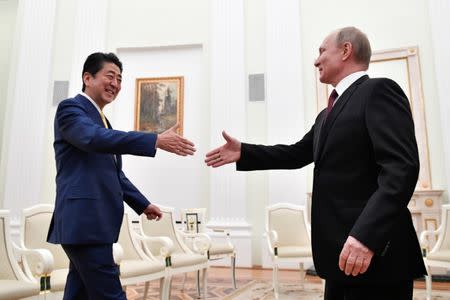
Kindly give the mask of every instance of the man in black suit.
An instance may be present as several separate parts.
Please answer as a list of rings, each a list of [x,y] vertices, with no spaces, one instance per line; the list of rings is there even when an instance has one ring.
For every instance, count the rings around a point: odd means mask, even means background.
[[[321,82],[335,86],[328,108],[319,113],[310,131],[298,142],[292,145],[281,145],[267,146],[242,143],[223,132],[226,144],[206,154],[207,166],[218,167],[235,161],[238,170],[296,169],[314,162],[314,173],[311,220],[314,265],[319,276],[326,280],[325,299],[367,300],[372,299],[412,299],[414,278],[422,277],[426,273],[417,237],[407,205],[413,193],[419,173],[418,153],[409,101],[400,87],[392,80],[385,78],[369,78],[365,72],[368,68],[371,55],[371,47],[366,35],[355,27],[346,27],[333,32],[323,41],[314,65],[319,69]]]

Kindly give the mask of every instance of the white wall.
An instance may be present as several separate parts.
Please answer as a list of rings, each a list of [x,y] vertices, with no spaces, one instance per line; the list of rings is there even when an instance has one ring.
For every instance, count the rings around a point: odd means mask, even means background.
[[[197,153],[191,157],[181,157],[159,150],[155,158],[145,158],[133,156],[123,156],[123,168],[129,179],[147,196],[150,201],[166,206],[171,206],[179,208],[204,207],[207,203],[209,176],[209,171],[203,163],[203,157],[207,150],[209,115],[209,100],[204,88],[208,81],[203,60],[203,48],[199,45],[188,46],[153,48],[118,48],[118,54],[125,67],[123,74],[122,90],[117,99],[105,109],[105,113],[111,121],[114,128],[127,131],[133,130],[134,124],[135,94],[135,78],[184,76],[184,135],[196,143]]]
[[[127,1],[115,0],[111,0],[108,36],[108,49],[115,51],[115,49],[123,47],[140,47],[195,44],[202,44],[206,42],[208,36],[209,0],[203,0],[188,1],[182,0],[133,0]]]

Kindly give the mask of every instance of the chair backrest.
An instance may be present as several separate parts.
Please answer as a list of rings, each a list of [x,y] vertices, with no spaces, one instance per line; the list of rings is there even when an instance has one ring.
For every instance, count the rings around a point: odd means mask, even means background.
[[[139,243],[132,235],[133,230],[131,225],[131,221],[128,213],[126,211],[123,218],[122,225],[120,231],[118,242],[123,249],[123,260],[139,260],[149,257],[143,251]]]
[[[145,215],[141,215],[140,220],[140,227],[143,234],[149,236],[164,236],[170,238],[173,242],[173,253],[193,253],[183,242],[177,231],[175,222],[174,217],[174,208],[166,207],[158,205],[163,215],[159,221],[152,220],[148,220]],[[159,256],[159,252],[162,245],[158,243],[146,243],[146,244],[153,255]]]
[[[450,250],[450,204],[445,204],[447,205],[442,205],[441,210],[442,210],[441,221],[441,232],[435,246],[432,251],[441,250]]]
[[[12,251],[11,238],[9,228],[10,225],[9,220],[9,210],[0,210],[0,280],[23,280],[27,281],[25,274],[21,271]]]
[[[306,214],[304,206],[299,206],[287,203],[279,203],[266,207],[266,231],[276,230],[278,237],[278,246],[306,246],[310,245],[309,231],[306,224]]]
[[[201,233],[206,231],[206,208],[190,208],[186,209],[182,209],[181,212],[181,219],[183,228],[182,229],[187,231],[190,232],[197,232]],[[198,227],[198,232],[197,230]]]
[[[54,206],[49,204],[39,204],[34,206],[24,209],[22,213],[21,232],[23,246],[30,249],[40,248],[49,250],[52,254],[54,259],[54,269],[63,269],[69,267],[69,259],[60,245],[52,244],[47,242],[47,236],[54,208]],[[31,271],[36,269],[37,258],[31,256],[26,258],[26,262]]]

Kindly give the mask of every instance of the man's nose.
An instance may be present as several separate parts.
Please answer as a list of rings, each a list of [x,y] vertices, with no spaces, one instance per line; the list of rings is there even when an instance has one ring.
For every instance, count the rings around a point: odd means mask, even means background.
[[[314,66],[317,67],[319,66],[319,63],[317,58],[314,62]]]
[[[115,87],[118,87],[120,84],[118,79],[117,78],[113,78],[111,81],[111,85]]]

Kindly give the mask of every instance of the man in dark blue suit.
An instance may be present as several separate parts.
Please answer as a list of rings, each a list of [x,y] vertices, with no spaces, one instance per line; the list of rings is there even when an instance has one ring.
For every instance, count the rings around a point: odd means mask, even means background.
[[[62,101],[57,109],[54,125],[54,146],[57,171],[56,182],[57,187],[55,208],[48,234],[48,242],[61,245],[71,261],[64,294],[64,300],[83,299],[97,300],[102,299],[126,299],[119,278],[119,271],[113,260],[112,245],[117,241],[124,212],[123,200],[138,214],[146,213],[148,219],[159,219],[162,215],[158,207],[150,203],[127,178],[122,170],[121,154],[128,154],[154,157],[157,148],[183,156],[192,155],[195,151],[194,144],[176,133],[177,125],[160,134],[137,132],[114,131],[102,112],[104,106],[114,101],[121,88],[122,74],[122,64],[115,54],[109,53],[93,53],[86,59],[82,74],[83,84],[82,93],[73,98]]]

